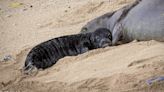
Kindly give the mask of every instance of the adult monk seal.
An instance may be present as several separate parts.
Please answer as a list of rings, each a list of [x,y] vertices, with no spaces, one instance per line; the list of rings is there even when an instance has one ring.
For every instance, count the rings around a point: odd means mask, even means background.
[[[134,3],[124,7],[118,10],[111,13],[108,13],[90,21],[83,27],[81,32],[84,33],[88,32],[92,32],[97,29],[97,28],[102,27],[106,28],[110,30],[112,34],[113,40],[112,39],[112,44],[115,45],[120,41],[124,43],[125,43],[129,42],[133,40],[144,41],[151,40],[164,41],[164,1],[162,0],[136,0]]]
[[[75,56],[79,54],[81,54],[85,52],[90,50],[99,48],[103,48],[112,44],[112,37],[111,33],[108,29],[104,28],[100,28],[95,31],[90,33],[82,34],[69,35],[56,38],[49,40],[40,44],[36,46],[29,52],[25,61],[24,71],[27,73],[33,69],[35,68],[40,69],[45,69],[53,65],[60,59],[66,56]]]

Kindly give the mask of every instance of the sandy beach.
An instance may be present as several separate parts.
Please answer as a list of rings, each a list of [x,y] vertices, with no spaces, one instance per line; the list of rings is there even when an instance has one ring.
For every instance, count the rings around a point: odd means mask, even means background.
[[[79,33],[82,26],[86,24],[89,21],[105,13],[120,9],[122,7],[133,2],[135,0],[0,0],[0,67],[0,92],[164,92],[164,82],[159,82],[149,85],[145,81],[151,78],[158,76],[164,76],[164,42],[158,42],[153,40],[149,41],[143,41],[139,42],[135,41],[122,45],[114,46],[93,50],[77,56],[71,56],[61,59],[53,66],[49,68],[44,70],[40,70],[37,75],[30,76],[26,76],[21,73],[21,70],[24,65],[25,59],[29,51],[36,45],[47,40],[57,37],[66,35],[75,34]]]

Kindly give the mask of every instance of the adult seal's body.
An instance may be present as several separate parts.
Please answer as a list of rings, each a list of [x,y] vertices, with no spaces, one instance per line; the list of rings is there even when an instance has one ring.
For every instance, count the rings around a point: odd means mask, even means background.
[[[66,56],[73,56],[84,53],[85,52],[90,50],[99,48],[103,48],[112,44],[112,37],[111,33],[108,29],[102,28],[100,28],[95,31],[90,33],[83,34],[69,35],[56,38],[49,40],[38,45],[33,48],[28,54],[25,62],[24,71],[28,72],[35,68],[40,69],[45,69],[53,65],[60,59]]]
[[[97,28],[102,27],[109,29],[111,31],[113,39],[112,42],[113,45],[115,45],[119,42],[117,41],[121,41],[124,43],[131,42],[129,41],[136,40],[142,41],[151,40],[164,41],[164,1],[162,0],[136,0],[134,3],[124,7],[118,10],[111,13],[108,13],[97,18],[87,23],[82,29],[82,33],[91,32],[92,32],[97,29]]]

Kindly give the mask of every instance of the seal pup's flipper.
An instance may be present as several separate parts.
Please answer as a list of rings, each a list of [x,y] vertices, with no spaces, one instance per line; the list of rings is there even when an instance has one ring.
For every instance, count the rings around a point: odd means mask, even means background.
[[[33,64],[32,66],[32,63],[28,63],[28,65],[23,67],[22,72],[23,74],[28,75],[36,75],[38,72],[37,66],[36,68]]]

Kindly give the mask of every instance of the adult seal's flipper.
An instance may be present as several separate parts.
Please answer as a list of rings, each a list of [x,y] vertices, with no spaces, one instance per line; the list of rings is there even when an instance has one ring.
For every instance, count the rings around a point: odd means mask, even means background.
[[[117,23],[114,28],[112,35],[113,39],[112,40],[112,45],[117,45],[118,41],[120,41],[122,39],[123,33],[123,27],[121,23]]]

